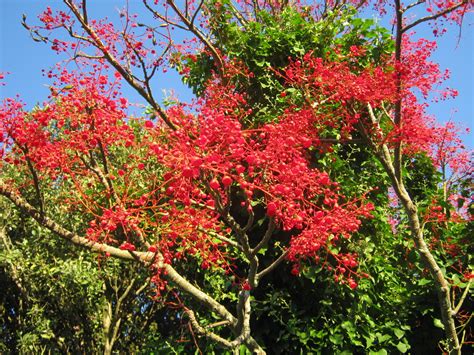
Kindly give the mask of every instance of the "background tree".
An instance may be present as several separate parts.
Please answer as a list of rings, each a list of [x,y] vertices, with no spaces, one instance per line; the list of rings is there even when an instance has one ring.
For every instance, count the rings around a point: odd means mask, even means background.
[[[164,340],[161,334],[166,334],[173,321],[163,303],[153,300],[153,289],[149,283],[149,273],[131,264],[112,259],[97,258],[65,242],[51,237],[48,232],[4,205],[3,211],[2,250],[0,257],[2,289],[9,291],[2,294],[2,325],[0,340],[2,351],[7,353],[56,352],[72,353],[95,349],[104,349],[105,354],[114,351],[136,351],[150,347],[164,351],[179,350],[179,345],[173,346]]]

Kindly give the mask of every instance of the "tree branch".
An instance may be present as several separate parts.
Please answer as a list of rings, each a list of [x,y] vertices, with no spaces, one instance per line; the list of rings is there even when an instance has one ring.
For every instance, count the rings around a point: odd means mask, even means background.
[[[398,64],[401,60],[402,45],[403,25],[403,13],[401,7],[401,0],[395,0],[396,22],[395,54],[395,59]],[[402,102],[401,91],[402,93],[401,73],[398,71],[396,75],[396,88],[398,96],[396,100],[394,110],[394,122],[396,127],[400,130],[403,124],[402,119]],[[393,163],[397,180],[397,181],[401,182],[402,177],[401,174],[401,163],[402,141],[400,140],[395,143],[394,156],[394,161]]]
[[[256,275],[257,279],[258,280],[259,280],[272,271],[284,261],[288,253],[288,250],[285,250],[275,261],[266,268],[260,272]]]
[[[272,217],[271,219],[270,217],[268,226],[264,236],[261,240],[254,248],[250,250],[251,254],[252,255],[256,255],[262,248],[266,246],[266,245],[270,239],[276,226],[274,221]]]
[[[190,309],[185,307],[184,311],[188,317],[194,330],[199,334],[208,338],[226,348],[230,348],[231,349],[233,348],[233,344],[229,341],[210,331],[206,328],[202,327],[197,320],[195,314],[195,312]]]
[[[232,347],[237,348],[241,344],[247,339],[249,338],[250,334],[250,316],[251,312],[250,297],[250,292],[246,290],[241,290],[239,293],[239,298],[237,310],[238,314],[238,322],[236,326],[237,330],[239,333],[238,337],[232,341]]]
[[[187,26],[188,30],[196,36],[211,52],[214,59],[216,61],[217,67],[220,73],[223,74],[224,70],[224,62],[218,51],[204,34],[196,28],[194,24],[183,14],[177,6],[174,0],[167,0],[167,2],[178,16],[185,25]]]
[[[112,256],[126,260],[139,260],[142,262],[146,262],[152,260],[154,253],[148,252],[136,252],[126,251],[109,245],[96,242],[78,235],[64,228],[29,204],[24,198],[7,186],[4,182],[0,180],[0,195],[2,195],[9,199],[14,205],[29,215],[41,225],[58,235],[62,238],[70,241],[74,244],[90,250],[97,253],[108,253]]]
[[[85,20],[74,3],[70,0],[63,0],[72,12],[83,28],[89,35],[92,39],[95,47],[101,51],[108,62],[118,71],[131,87],[135,89],[152,107],[171,130],[176,130],[176,126],[171,122],[166,113],[161,107],[148,93],[133,76],[131,73],[126,70],[106,47],[100,38]]]
[[[472,279],[469,279],[469,281],[456,307],[453,309],[452,314],[453,316],[457,315],[457,314],[461,308],[463,303],[465,300],[469,292],[470,287],[472,283]]]
[[[174,283],[183,291],[184,291],[216,313],[223,319],[228,321],[231,326],[233,326],[237,323],[237,319],[222,305],[214,299],[199,289],[181,276],[171,265],[163,263],[163,268],[166,274],[166,279]]]
[[[243,250],[241,246],[235,241],[221,235],[217,233],[211,232],[213,231],[206,230],[202,228],[197,228],[197,230],[202,231],[200,232],[206,233],[212,236],[213,237],[218,239],[229,244],[230,245],[242,251]]]
[[[98,253],[109,253],[111,256],[126,260],[140,261],[143,265],[152,260],[157,254],[151,252],[127,251],[108,245],[92,241],[67,230],[48,217],[42,214],[25,200],[10,188],[2,181],[0,181],[0,194],[9,199],[13,204],[36,220],[42,226],[48,229],[62,238],[68,240],[74,244]],[[169,281],[174,283],[177,287],[220,316],[230,324],[233,330],[237,320],[227,309],[213,298],[200,290],[180,275],[171,265],[163,263],[163,256],[158,253],[158,262],[157,267],[164,269],[165,278]]]
[[[87,0],[82,0],[82,6],[83,16],[85,23],[88,23],[87,5]]]
[[[421,4],[426,2],[426,0],[419,0],[415,2],[408,5],[404,8],[402,10],[403,14],[404,13],[410,9],[415,7]]]
[[[468,0],[464,0],[459,3],[448,8],[435,14],[421,18],[406,26],[401,29],[401,32],[404,33],[421,23],[436,19],[457,9],[468,4]]]
[[[438,297],[441,314],[450,353],[456,354],[460,354],[460,346],[456,331],[455,324],[452,312],[452,307],[449,292],[449,286],[439,266],[424,239],[422,226],[420,225],[419,214],[417,207],[402,182],[398,180],[396,168],[394,167],[389,150],[386,144],[382,144],[378,147],[372,143],[372,147],[375,151],[375,154],[381,163],[389,177],[396,194],[400,200],[404,210],[407,215],[411,234],[418,252],[423,262],[429,271],[435,283]],[[373,122],[375,118],[369,104],[368,108],[369,116]],[[364,130],[362,130],[363,135],[371,142],[370,138]]]
[[[186,31],[187,29],[187,27],[180,25],[180,24],[170,20],[156,11],[148,4],[147,0],[142,0],[145,7],[155,16],[164,22],[166,23],[162,25],[166,25],[167,24]]]

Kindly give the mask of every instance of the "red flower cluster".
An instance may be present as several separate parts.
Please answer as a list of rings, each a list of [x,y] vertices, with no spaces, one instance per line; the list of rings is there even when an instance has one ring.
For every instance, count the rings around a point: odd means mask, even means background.
[[[321,118],[311,109],[290,109],[275,123],[267,124],[257,129],[245,129],[241,122],[246,117],[245,98],[234,91],[231,86],[223,87],[216,81],[210,83],[204,99],[188,111],[185,106],[173,106],[166,113],[179,129],[172,131],[146,121],[137,133],[134,121],[126,121],[120,107],[123,100],[115,96],[103,77],[78,77],[62,71],[58,80],[69,90],[56,90],[53,101],[43,109],[27,113],[22,110],[22,104],[9,100],[1,111],[1,128],[3,135],[5,162],[20,165],[31,163],[44,181],[53,181],[57,185],[70,180],[76,190],[66,198],[72,209],[81,209],[91,219],[86,234],[93,240],[119,245],[123,250],[134,250],[147,241],[163,254],[166,263],[193,256],[201,260],[201,268],[218,267],[230,271],[232,262],[227,255],[227,239],[234,239],[233,231],[224,224],[232,198],[239,196],[243,210],[253,214],[254,206],[265,206],[267,217],[273,219],[281,229],[293,232],[288,244],[288,258],[296,264],[307,258],[317,261],[320,250],[329,255],[341,266],[336,273],[341,276],[357,266],[350,256],[332,253],[330,246],[336,244],[340,237],[347,238],[359,228],[361,217],[370,217],[371,205],[359,200],[351,200],[340,194],[338,184],[331,181],[328,174],[311,167],[309,161],[310,148],[320,144],[316,127]],[[117,156],[118,152],[126,157],[126,162]]]

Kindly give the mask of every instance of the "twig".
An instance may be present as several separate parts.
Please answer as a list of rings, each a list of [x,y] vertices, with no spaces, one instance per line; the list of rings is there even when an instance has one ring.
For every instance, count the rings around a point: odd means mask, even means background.
[[[453,309],[452,314],[454,317],[458,313],[469,292],[470,287],[472,282],[472,279],[469,279],[469,281],[456,307]]]
[[[285,250],[275,261],[266,268],[257,274],[257,279],[259,280],[272,271],[284,261],[288,253],[288,250]]]
[[[453,11],[462,6],[467,5],[468,1],[469,0],[463,0],[463,1],[444,10],[432,15],[421,18],[406,26],[401,29],[401,32],[404,33],[421,23],[435,19],[436,19],[444,15]]]

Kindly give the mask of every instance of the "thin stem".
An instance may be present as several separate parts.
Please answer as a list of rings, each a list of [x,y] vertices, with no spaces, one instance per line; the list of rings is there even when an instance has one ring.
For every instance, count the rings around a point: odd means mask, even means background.
[[[202,327],[197,320],[194,311],[190,309],[185,307],[184,310],[189,319],[193,329],[199,334],[207,337],[213,341],[226,348],[230,348],[231,349],[233,348],[233,344],[229,341],[210,331],[206,328]]]
[[[259,280],[271,272],[284,261],[288,253],[288,250],[285,250],[275,261],[266,268],[257,274],[257,279]]]
[[[251,254],[252,255],[256,255],[262,248],[266,246],[271,237],[276,226],[274,221],[273,218],[270,218],[264,237],[261,240],[254,248],[250,250]]]
[[[82,6],[83,16],[85,23],[88,23],[87,5],[87,0],[82,0]]]
[[[457,314],[461,308],[463,303],[465,300],[469,292],[470,287],[472,283],[472,279],[469,279],[469,281],[457,305],[453,310],[452,312],[453,316]]]
[[[241,246],[235,241],[221,235],[217,233],[211,232],[213,231],[206,230],[202,228],[197,228],[197,230],[208,234],[213,237],[227,243],[232,246],[237,248],[242,251],[243,250]]]
[[[202,32],[198,30],[192,22],[181,12],[174,1],[175,0],[167,0],[167,2],[178,16],[185,25],[187,26],[188,30],[196,36],[211,52],[213,57],[216,62],[218,70],[222,75],[224,72],[224,62],[218,51],[206,36]]]
[[[402,10],[403,14],[404,13],[410,9],[415,7],[421,4],[426,2],[426,0],[419,0],[415,2],[408,5],[404,8]]]

